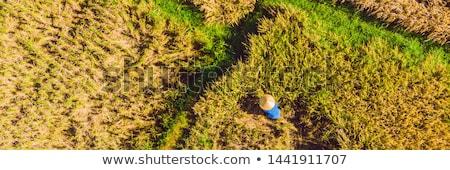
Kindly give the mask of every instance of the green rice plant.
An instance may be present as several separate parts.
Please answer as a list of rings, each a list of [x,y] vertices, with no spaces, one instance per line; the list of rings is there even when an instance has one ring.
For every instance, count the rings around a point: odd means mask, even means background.
[[[192,129],[186,145],[193,149],[446,149],[450,148],[448,141],[450,139],[448,119],[450,111],[449,75],[448,66],[439,55],[427,54],[424,59],[414,63],[409,62],[416,56],[406,55],[397,46],[377,37],[370,38],[366,43],[352,44],[348,38],[327,29],[326,24],[313,18],[310,13],[292,6],[273,6],[269,8],[274,19],[266,18],[260,21],[257,34],[251,35],[248,47],[249,55],[245,61],[241,61],[224,77],[213,83],[193,109],[199,120]],[[282,118],[275,121],[267,119],[257,105],[258,98],[265,93],[272,94],[280,104]]]

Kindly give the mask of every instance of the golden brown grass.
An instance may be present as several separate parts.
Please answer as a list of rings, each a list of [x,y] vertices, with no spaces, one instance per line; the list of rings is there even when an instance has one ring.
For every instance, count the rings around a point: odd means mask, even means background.
[[[427,6],[445,6],[443,7],[447,6],[448,3],[449,5],[450,1],[446,0],[417,0],[417,2],[424,4]]]
[[[191,135],[187,142],[189,148],[198,149],[369,149],[450,149],[450,127],[449,120],[450,112],[450,78],[447,64],[441,61],[442,54],[427,53],[424,60],[415,60],[413,56],[405,55],[396,45],[388,43],[380,38],[372,38],[369,42],[356,46],[351,45],[346,37],[324,29],[327,26],[319,21],[312,22],[306,12],[287,5],[279,9],[273,8],[275,19],[263,19],[259,25],[257,35],[252,35],[250,39],[248,59],[239,63],[224,77],[215,83],[211,87],[194,107],[198,120],[196,125],[192,128]],[[275,121],[267,119],[260,111],[257,105],[258,97],[265,93],[272,94],[280,104],[282,111],[282,118]]]
[[[241,18],[242,18],[247,14],[253,11],[255,7],[256,1],[257,0],[202,0],[184,0],[189,1],[200,7],[198,8],[205,13],[206,22],[209,23],[235,24],[237,24]]]
[[[0,130],[0,149],[169,149],[180,148],[247,149],[448,149],[450,117],[449,71],[447,51],[440,47],[424,45],[414,39],[407,39],[362,21],[358,17],[350,19],[342,12],[321,4],[304,0],[286,1],[299,6],[278,7],[279,0],[268,0],[260,3],[278,4],[270,9],[272,19],[264,18],[259,25],[259,33],[250,36],[249,57],[234,66],[197,101],[198,93],[181,94],[180,91],[198,87],[192,82],[179,82],[179,71],[197,71],[198,66],[228,66],[231,53],[244,53],[227,48],[241,42],[227,39],[241,33],[231,33],[226,24],[203,26],[200,14],[190,8],[181,8],[177,1],[113,1],[41,0],[37,1],[0,1]],[[194,1],[206,16],[208,23],[235,24],[254,8],[255,1]],[[258,107],[258,97],[269,92],[279,101],[283,112],[282,119],[275,121],[268,120]],[[245,23],[232,30],[251,29],[253,25],[265,11],[258,11]],[[423,3],[444,5],[438,0],[430,0]]]
[[[357,6],[361,10],[363,10],[383,20],[400,25],[411,31],[425,35],[429,38],[441,44],[446,44],[450,43],[450,9],[448,5],[449,2],[444,0],[388,0],[340,0],[340,2],[349,2]]]
[[[166,93],[151,93],[145,90],[165,86],[161,77],[163,73],[155,64],[178,68],[188,63],[188,59],[194,59],[199,52],[194,46],[195,37],[193,31],[160,15],[149,15],[149,12],[157,12],[154,2],[136,3],[132,1],[122,1],[114,2],[62,0],[58,1],[39,0],[41,1],[1,1],[0,50],[0,123],[0,149],[119,149],[138,148],[148,145],[150,140],[161,133],[161,127],[157,126],[158,118],[169,106],[167,101],[173,100],[178,94],[177,89],[167,88]],[[169,77],[168,82],[172,82],[178,77]],[[147,72],[153,68],[153,73]]]

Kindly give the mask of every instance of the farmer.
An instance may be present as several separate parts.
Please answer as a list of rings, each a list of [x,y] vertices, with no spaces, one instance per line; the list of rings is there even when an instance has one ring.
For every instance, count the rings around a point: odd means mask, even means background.
[[[265,94],[260,100],[259,105],[260,107],[266,114],[270,119],[278,119],[280,116],[280,110],[278,107],[278,105],[275,100],[271,95]]]

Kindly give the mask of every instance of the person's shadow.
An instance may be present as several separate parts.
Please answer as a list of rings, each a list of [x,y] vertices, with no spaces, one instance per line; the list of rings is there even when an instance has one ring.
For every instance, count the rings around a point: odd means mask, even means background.
[[[249,114],[260,115],[264,115],[264,113],[260,107],[259,106],[259,98],[256,97],[256,96],[248,94],[248,95],[240,99],[238,102],[239,105],[241,110],[246,112]]]

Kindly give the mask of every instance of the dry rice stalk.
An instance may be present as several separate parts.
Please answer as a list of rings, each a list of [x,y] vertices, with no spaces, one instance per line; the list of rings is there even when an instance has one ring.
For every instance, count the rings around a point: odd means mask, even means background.
[[[208,23],[236,24],[238,23],[240,19],[253,10],[257,0],[232,0],[234,1],[226,0],[188,0],[200,7],[200,8],[205,14],[207,24]]]
[[[360,10],[369,12],[368,13],[388,22],[396,23],[403,26],[407,29],[427,36],[429,38],[441,44],[446,44],[450,42],[450,10],[447,6],[450,2],[446,0],[373,0],[343,0],[340,2],[349,2],[357,6]]]

